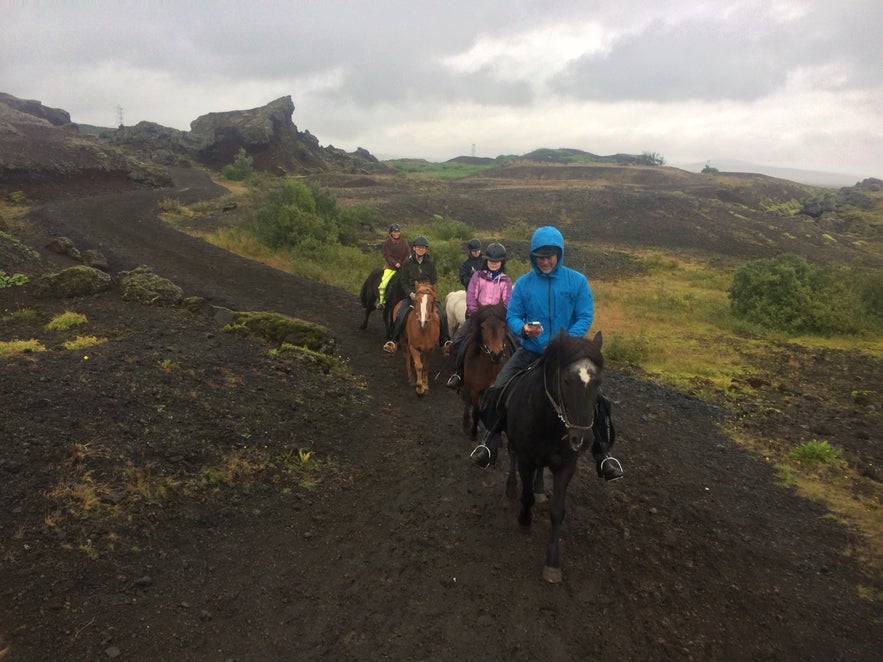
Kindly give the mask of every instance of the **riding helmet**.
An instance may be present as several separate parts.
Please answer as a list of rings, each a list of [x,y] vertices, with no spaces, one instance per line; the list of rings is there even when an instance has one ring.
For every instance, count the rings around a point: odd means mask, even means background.
[[[401,231],[401,227],[398,223],[394,223],[389,226],[389,232],[391,233],[395,231],[399,232]]]
[[[419,235],[412,242],[412,246],[419,246],[428,247],[429,245],[427,238],[425,236]]]
[[[481,250],[481,242],[478,238],[474,238],[468,241],[467,247],[469,251],[477,250]]]
[[[489,260],[498,261],[503,261],[506,257],[506,248],[500,243],[494,242],[489,244],[485,250],[484,257]]]

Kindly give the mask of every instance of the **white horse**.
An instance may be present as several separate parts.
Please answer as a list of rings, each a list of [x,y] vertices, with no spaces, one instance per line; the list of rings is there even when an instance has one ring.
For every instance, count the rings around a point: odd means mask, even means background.
[[[458,290],[448,293],[445,299],[445,308],[450,335],[453,336],[464,322],[466,317],[466,290]]]

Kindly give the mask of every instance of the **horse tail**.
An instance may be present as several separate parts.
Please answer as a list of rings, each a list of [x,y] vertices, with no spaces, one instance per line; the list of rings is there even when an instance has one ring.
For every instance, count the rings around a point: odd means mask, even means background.
[[[369,281],[371,280],[370,275],[363,283],[360,292],[360,298],[361,304],[363,308],[367,308],[368,304]]]

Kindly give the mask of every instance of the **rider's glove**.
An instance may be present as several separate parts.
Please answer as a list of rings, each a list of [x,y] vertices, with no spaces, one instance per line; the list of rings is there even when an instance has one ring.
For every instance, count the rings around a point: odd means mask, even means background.
[[[416,298],[416,294],[415,292],[411,292],[409,296],[410,296],[411,300],[415,300]]]

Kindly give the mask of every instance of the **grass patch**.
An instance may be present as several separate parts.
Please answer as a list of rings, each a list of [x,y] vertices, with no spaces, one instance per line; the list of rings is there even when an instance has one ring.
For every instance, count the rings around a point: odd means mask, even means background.
[[[53,331],[66,331],[72,328],[86,323],[88,318],[84,315],[70,311],[65,312],[53,318],[47,325],[46,329]]]
[[[106,342],[107,339],[89,335],[91,336],[77,336],[73,339],[64,342],[63,345],[66,349],[73,350],[85,349]]]
[[[45,347],[39,340],[33,339],[23,340],[0,341],[0,357],[18,354],[47,351]]]
[[[289,492],[293,486],[312,491],[323,481],[323,475],[332,470],[330,465],[321,463],[312,452],[304,449],[286,449],[275,455],[265,448],[243,446],[232,450],[216,463],[203,467],[195,478],[187,487],[191,490],[202,490],[216,491],[221,488],[229,488],[251,485],[259,476],[265,478],[268,482],[282,486],[282,492]]]
[[[732,430],[731,435],[737,443],[748,448],[774,466],[782,486],[796,490],[801,496],[824,505],[835,517],[846,525],[859,531],[864,541],[863,547],[855,552],[861,561],[871,567],[878,576],[883,576],[883,510],[881,506],[883,491],[880,484],[868,477],[862,476],[851,470],[842,456],[841,450],[825,441],[811,440],[795,446],[783,440],[762,440],[748,437],[738,430]]]
[[[28,324],[35,323],[38,319],[38,314],[36,310],[29,308],[24,308],[16,311],[4,311],[4,315],[0,316],[0,321],[13,323],[18,322]]]
[[[792,460],[799,465],[804,465],[810,468],[816,469],[824,466],[833,467],[840,467],[845,466],[846,462],[842,457],[841,451],[826,441],[811,440],[803,443],[792,449],[789,454]]]
[[[439,180],[451,180],[470,176],[484,171],[494,166],[488,165],[470,164],[458,162],[444,162],[438,163],[417,159],[395,159],[384,162],[403,175],[408,176]]]
[[[56,464],[58,471],[53,483],[43,493],[48,507],[42,523],[54,532],[66,549],[76,550],[91,559],[114,551],[124,543],[122,532],[143,514],[181,498],[207,493],[217,494],[224,490],[247,489],[259,481],[285,495],[295,490],[314,490],[337,472],[331,462],[322,462],[309,450],[284,448],[280,450],[244,446],[231,449],[192,473],[185,475],[168,473],[154,462],[138,465],[131,459],[114,458],[107,446],[100,443],[75,442],[66,447]]]
[[[180,369],[180,367],[177,363],[170,359],[164,359],[157,362],[156,366],[161,372],[170,373],[174,372]]]

